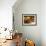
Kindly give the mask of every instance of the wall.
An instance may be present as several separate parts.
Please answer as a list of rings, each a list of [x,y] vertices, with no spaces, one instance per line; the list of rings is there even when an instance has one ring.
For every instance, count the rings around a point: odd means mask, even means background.
[[[41,33],[40,35],[41,31],[41,25],[39,24],[41,24],[40,20],[41,14],[41,1],[39,0],[23,0],[23,1],[16,6],[16,5],[13,6],[13,10],[14,18],[15,30],[18,30],[18,32],[22,32],[23,34],[24,39],[27,39],[25,38],[30,39],[34,41],[35,41],[36,45],[37,46],[41,46]],[[22,14],[37,14],[37,26],[22,26]],[[19,1],[18,0],[18,2],[19,2]],[[17,4],[17,3],[16,2],[16,4]]]
[[[40,42],[40,36],[39,35],[40,35],[40,33],[39,32],[41,32],[41,37],[42,39],[41,40],[42,41],[42,46],[46,46],[46,36],[45,35],[46,35],[46,28],[45,27],[46,27],[46,0],[41,0],[41,16],[40,15],[38,15],[38,20],[40,20],[40,22],[38,21],[39,24],[38,24],[39,25],[34,27],[33,26],[22,26],[22,20],[21,19],[22,19],[22,13],[30,13],[31,14],[31,13],[34,13],[34,11],[35,11],[35,13],[40,14],[39,12],[38,12],[40,9],[39,7],[40,7],[39,3],[40,4],[40,0],[38,1],[38,0],[30,0],[30,1],[27,0],[27,3],[26,0],[25,1],[24,0],[22,0],[23,1],[23,3],[22,2],[21,3],[19,3],[19,5],[16,5],[17,4],[16,0],[0,0],[0,28],[2,25],[3,27],[7,27],[11,29],[12,28],[12,7],[14,5],[14,2],[16,6],[13,8],[14,14],[15,14],[15,18],[17,21],[15,21],[15,24],[16,26],[15,26],[16,28],[15,29],[17,29],[18,31],[23,32],[25,36],[24,37],[26,36],[27,37],[26,32],[31,39],[34,39],[37,42],[37,46],[40,43],[38,42],[38,38]],[[37,5],[36,7],[37,7],[37,8],[35,8],[36,9],[38,8],[39,10],[34,10],[32,11],[32,9],[34,9],[34,8],[32,8],[32,7],[35,7],[35,3],[33,4],[33,2],[35,2],[36,1],[37,4],[36,4]],[[28,4],[29,7],[28,8],[26,6]],[[33,4],[33,6],[32,7],[30,5],[32,5]],[[32,3],[29,3],[29,2],[32,2]],[[40,25],[41,25],[41,28],[40,28]],[[19,0],[18,2],[20,2]],[[20,8],[18,8],[20,6]],[[29,5],[29,4],[31,4]],[[23,7],[23,6],[25,6]],[[18,9],[20,9],[18,10]],[[25,10],[25,9],[27,9]],[[29,10],[29,9],[31,9]],[[43,19],[43,18],[45,18]],[[20,22],[18,23],[18,22]],[[28,31],[30,31],[28,32]],[[20,5],[21,4],[21,5]],[[21,20],[21,21],[20,20]],[[40,29],[39,28],[40,28]],[[38,34],[38,35],[37,34]],[[30,35],[30,36],[29,35]],[[37,35],[37,36],[36,35]]]
[[[13,4],[17,1],[15,0],[0,0],[0,27],[6,27],[10,29],[12,29],[12,8]]]
[[[12,14],[12,7],[16,1],[16,0],[0,0],[0,28],[3,27],[3,28],[5,27],[8,28],[10,30],[12,29],[12,23],[14,22],[12,21],[12,15],[14,15]],[[2,29],[0,29],[0,33],[1,33],[0,35],[0,38],[5,38],[5,35],[7,36],[7,35],[10,35],[9,31],[6,32],[5,31],[3,31],[4,29],[2,30]],[[3,32],[2,31],[3,31]],[[2,32],[2,33],[1,33]]]
[[[42,42],[42,46],[46,46],[46,0],[42,0],[41,3],[41,21],[40,19],[41,23],[41,36],[42,40],[41,38]]]

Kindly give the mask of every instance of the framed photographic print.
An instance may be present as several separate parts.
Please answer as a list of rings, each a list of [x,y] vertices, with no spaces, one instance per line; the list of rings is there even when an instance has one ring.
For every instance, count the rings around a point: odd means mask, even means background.
[[[36,26],[37,24],[37,14],[22,14],[22,25],[29,26]]]

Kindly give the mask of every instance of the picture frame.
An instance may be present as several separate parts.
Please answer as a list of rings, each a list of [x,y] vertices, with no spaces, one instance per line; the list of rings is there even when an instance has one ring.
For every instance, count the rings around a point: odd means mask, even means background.
[[[22,26],[36,26],[37,24],[37,14],[22,14]]]

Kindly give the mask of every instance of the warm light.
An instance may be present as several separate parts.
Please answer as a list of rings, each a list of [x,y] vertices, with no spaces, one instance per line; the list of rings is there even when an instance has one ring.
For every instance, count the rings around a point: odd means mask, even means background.
[[[17,29],[16,32],[17,33],[18,33]]]
[[[27,38],[26,39],[27,41]]]

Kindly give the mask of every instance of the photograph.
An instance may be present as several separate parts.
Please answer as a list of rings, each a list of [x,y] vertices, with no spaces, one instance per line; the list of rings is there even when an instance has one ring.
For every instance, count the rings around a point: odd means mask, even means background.
[[[33,26],[37,25],[37,14],[22,14],[22,25],[26,25],[25,26],[27,25],[28,26]]]

